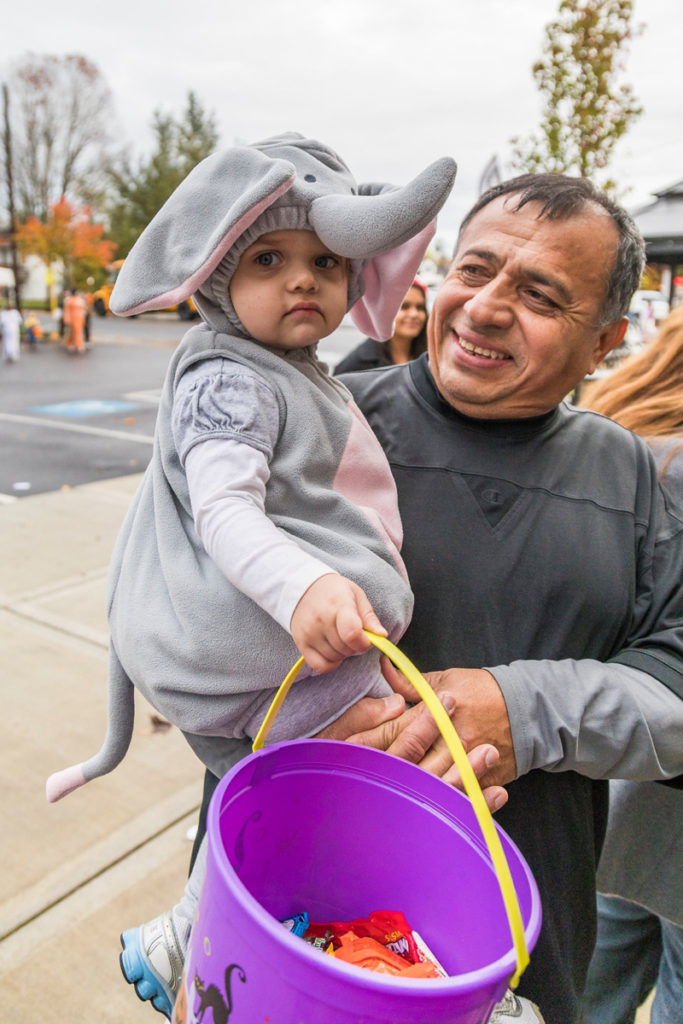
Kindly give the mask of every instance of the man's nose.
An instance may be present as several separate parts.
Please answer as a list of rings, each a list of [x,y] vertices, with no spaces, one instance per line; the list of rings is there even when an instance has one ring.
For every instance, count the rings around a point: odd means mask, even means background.
[[[494,278],[481,288],[477,289],[465,303],[463,307],[473,326],[487,326],[504,327],[508,326],[512,318],[512,312],[508,292],[503,283],[498,278]]]

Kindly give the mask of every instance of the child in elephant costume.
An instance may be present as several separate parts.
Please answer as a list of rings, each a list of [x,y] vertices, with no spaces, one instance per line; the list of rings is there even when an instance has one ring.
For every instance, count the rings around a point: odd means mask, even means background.
[[[346,388],[316,359],[316,342],[336,330],[347,310],[362,333],[384,341],[392,335],[393,321],[434,230],[434,219],[452,188],[456,166],[448,157],[435,162],[406,187],[357,184],[343,161],[325,145],[291,132],[259,143],[214,154],[191,171],[142,234],[124,263],[111,298],[111,310],[124,316],[164,308],[192,296],[204,323],[189,330],[171,360],[161,396],[152,459],[120,532],[111,563],[107,601],[111,633],[107,737],[101,750],[90,760],[52,775],[46,789],[51,802],[112,769],[123,759],[133,734],[134,686],[183,733],[204,764],[219,777],[248,752],[277,686],[302,652],[307,662],[269,737],[269,742],[314,735],[364,695],[390,694],[363,628],[400,639],[412,613],[412,596],[400,553],[402,536],[393,478],[384,454]],[[123,935],[122,967],[140,995],[170,1017],[192,920],[180,909]],[[193,900],[201,880],[203,858],[199,857],[189,884]]]

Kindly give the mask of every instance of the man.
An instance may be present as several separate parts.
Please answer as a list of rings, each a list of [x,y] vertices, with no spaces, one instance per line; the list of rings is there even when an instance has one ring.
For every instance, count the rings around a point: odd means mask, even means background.
[[[606,777],[653,778],[681,773],[683,610],[683,513],[664,504],[651,457],[641,440],[602,417],[564,405],[563,398],[622,340],[630,297],[639,283],[644,245],[628,215],[584,180],[554,175],[521,176],[484,193],[465,220],[451,270],[436,298],[428,329],[428,354],[409,364],[344,377],[385,448],[396,480],[404,529],[403,554],[416,598],[414,619],[400,646],[442,694],[467,749],[492,742],[501,754],[499,764],[481,778],[482,785],[508,784],[508,801],[496,817],[524,853],[537,880],[543,904],[544,926],[518,991],[538,1003],[547,1024],[575,1024],[594,939],[596,865],[606,822],[607,786]],[[423,709],[364,699],[325,731],[325,735],[379,746],[443,775],[449,758]],[[387,668],[397,690],[402,681]]]
[[[431,671],[430,682],[456,702],[452,719],[468,749],[487,740],[498,747],[501,762],[482,782],[509,783],[509,800],[496,817],[525,854],[538,883],[543,903],[544,927],[518,991],[537,1002],[548,1024],[573,1024],[579,1017],[581,995],[594,940],[596,866],[606,820],[607,786],[606,777],[655,778],[681,772],[683,613],[683,513],[665,504],[647,448],[635,436],[601,417],[566,406],[562,400],[623,338],[629,301],[643,269],[643,243],[629,217],[583,179],[529,174],[485,192],[463,223],[452,267],[435,300],[428,330],[428,356],[406,365],[343,377],[387,451],[397,485],[404,530],[403,554],[415,594],[415,614],[401,647],[421,670]],[[364,701],[325,733],[385,747],[441,773],[448,762],[425,717],[412,711],[375,731],[368,729],[383,713]]]

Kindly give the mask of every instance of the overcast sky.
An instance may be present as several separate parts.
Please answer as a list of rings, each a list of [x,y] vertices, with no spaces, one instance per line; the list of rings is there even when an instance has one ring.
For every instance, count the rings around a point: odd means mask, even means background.
[[[151,146],[150,123],[154,108],[178,115],[191,88],[216,118],[223,144],[256,140],[284,130],[297,130],[336,147],[358,180],[406,181],[437,156],[450,153],[458,161],[459,171],[454,191],[439,220],[444,234],[455,233],[461,216],[476,197],[479,177],[488,159],[496,153],[506,171],[511,136],[529,134],[537,125],[541,106],[530,68],[541,52],[544,25],[555,16],[560,0],[220,0],[197,4],[168,0],[162,4],[128,0],[96,4],[89,0],[38,0],[12,5],[0,36],[0,71],[25,52],[85,55],[98,65],[113,92],[120,138],[136,155]],[[624,202],[631,207],[648,201],[650,193],[683,178],[683,89],[680,70],[683,8],[679,0],[635,0],[635,21],[647,26],[630,47],[625,78],[646,110],[616,150],[612,168],[620,184],[631,189]]]

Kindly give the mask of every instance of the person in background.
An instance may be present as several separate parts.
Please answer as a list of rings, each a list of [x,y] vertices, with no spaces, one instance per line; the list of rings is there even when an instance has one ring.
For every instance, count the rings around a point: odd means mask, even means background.
[[[84,299],[79,293],[77,289],[72,289],[66,293],[64,301],[63,316],[63,322],[68,331],[66,346],[68,352],[73,352],[79,354],[85,352],[84,332],[86,321],[86,304]]]
[[[34,352],[37,351],[37,343],[43,336],[42,328],[38,318],[33,312],[25,318],[26,340],[29,346],[29,350]]]
[[[654,988],[655,994],[650,1017],[651,1024],[671,1024],[683,1017],[683,775],[667,783],[616,781],[610,783],[610,806],[607,834],[598,869],[598,928],[597,943],[590,966],[583,1010],[585,1024],[633,1024],[637,1009]],[[663,486],[683,505],[683,306],[668,316],[655,340],[606,378],[589,387],[579,405],[604,414],[645,439],[654,454]]]
[[[9,305],[0,312],[0,329],[2,336],[2,350],[5,362],[18,362],[20,355],[20,327],[22,323],[22,317],[20,313],[14,306]]]
[[[395,319],[392,337],[386,343],[367,338],[350,352],[335,368],[335,375],[384,366],[406,363],[424,353],[427,347],[426,334],[427,312],[426,303],[427,287],[419,278],[415,278],[403,301]]]

